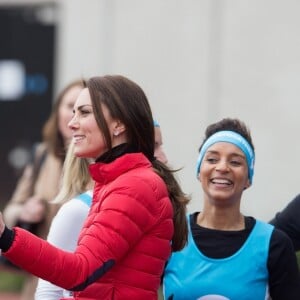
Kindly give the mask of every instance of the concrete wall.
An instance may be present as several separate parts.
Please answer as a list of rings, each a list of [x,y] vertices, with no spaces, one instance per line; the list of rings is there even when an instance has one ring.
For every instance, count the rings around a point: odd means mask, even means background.
[[[199,182],[195,179],[195,166],[197,151],[207,125],[224,117],[238,117],[245,121],[251,129],[257,154],[254,184],[243,196],[243,209],[245,213],[267,220],[299,192],[300,142],[298,136],[300,121],[298,117],[300,88],[300,51],[299,16],[300,2],[295,0],[238,0],[181,0],[59,0],[59,16],[56,84],[58,89],[75,77],[120,73],[141,84],[148,96],[155,115],[162,125],[165,149],[171,166],[184,168],[177,174],[184,189],[193,196],[189,210],[200,210],[202,202]]]

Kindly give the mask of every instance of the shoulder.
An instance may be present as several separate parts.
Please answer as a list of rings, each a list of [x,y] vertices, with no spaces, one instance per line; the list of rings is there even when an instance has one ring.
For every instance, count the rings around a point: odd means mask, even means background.
[[[154,172],[150,169],[146,169],[144,170],[137,170],[128,175],[121,178],[116,183],[112,188],[115,193],[122,196],[127,199],[127,201],[123,201],[121,205],[127,206],[130,210],[132,205],[134,204],[142,209],[147,208],[147,210],[155,210],[166,202],[170,202],[169,200],[167,188],[163,180]]]
[[[120,182],[127,184],[129,187],[135,190],[144,191],[162,191],[160,190],[166,191],[166,185],[163,179],[151,168],[150,168],[144,167],[146,168],[141,168],[133,170],[129,172],[123,176],[120,177]]]
[[[86,204],[75,197],[75,198],[72,199],[63,204],[58,211],[55,217],[55,220],[61,220],[64,222],[72,222],[69,220],[77,220],[86,218],[87,214],[88,214],[89,208]]]
[[[165,185],[158,177],[151,168],[145,169],[141,168],[133,172],[126,172],[126,174],[120,176],[115,180],[106,185],[96,184],[94,191],[95,202],[94,200],[91,210],[91,214],[96,218],[98,217],[98,213],[101,209],[103,217],[104,211],[108,220],[121,215],[125,216],[128,222],[144,224],[140,226],[151,226],[152,222],[155,222],[164,218],[171,219],[172,215],[172,205]],[[123,221],[122,220],[120,226],[124,226]]]
[[[281,230],[277,228],[274,228],[271,238],[271,242],[270,246],[274,248],[282,248],[289,247],[293,248],[292,242],[291,240],[286,233]]]
[[[159,175],[154,172],[152,168],[146,167],[142,165],[142,166],[130,169],[125,172],[107,184],[105,186],[105,190],[109,193],[120,193],[123,195],[134,195],[136,198],[142,194],[145,198],[149,197],[153,197],[153,193],[161,192],[163,189],[166,194],[166,187],[164,182]]]
[[[298,217],[298,213],[300,209],[300,194],[299,194],[289,202],[284,209],[279,212],[275,215],[275,218],[270,222],[276,226],[281,224],[285,225],[286,222],[290,222],[292,220],[298,222],[299,225],[300,223],[300,218]]]
[[[292,242],[285,232],[281,231],[280,229],[274,228],[274,229],[271,236],[269,250],[269,260],[274,262],[279,261],[285,260],[289,261],[289,259],[295,255],[295,254]]]
[[[88,191],[83,193],[75,197],[78,200],[83,203],[88,207],[90,207],[92,202],[92,191]]]

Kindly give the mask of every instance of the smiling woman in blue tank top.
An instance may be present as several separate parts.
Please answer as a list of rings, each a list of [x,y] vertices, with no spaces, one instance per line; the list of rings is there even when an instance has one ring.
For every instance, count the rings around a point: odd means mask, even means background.
[[[253,178],[255,157],[254,148],[249,130],[241,120],[226,118],[207,127],[204,140],[201,146],[196,169],[197,176],[203,191],[203,207],[201,211],[188,215],[189,231],[188,243],[183,250],[173,253],[166,266],[163,283],[165,299],[183,300],[218,300],[262,300],[266,299],[279,300],[295,300],[300,299],[299,276],[296,259],[290,239],[282,232],[276,229],[271,225],[242,214],[240,206],[243,193],[251,186]]]

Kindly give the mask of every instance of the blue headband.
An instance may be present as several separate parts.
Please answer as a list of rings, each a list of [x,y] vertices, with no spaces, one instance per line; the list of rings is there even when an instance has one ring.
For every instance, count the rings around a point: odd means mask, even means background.
[[[236,146],[242,150],[246,157],[246,159],[248,167],[248,177],[251,184],[252,182],[253,175],[254,171],[254,167],[255,157],[254,151],[246,139],[239,134],[233,131],[219,131],[214,134],[207,139],[203,145],[200,151],[197,162],[196,169],[197,175],[196,173],[197,178],[198,176],[203,158],[208,148],[212,146],[214,144],[220,142],[226,142],[234,144]]]
[[[153,121],[154,127],[160,127],[160,126],[157,120],[154,119]]]

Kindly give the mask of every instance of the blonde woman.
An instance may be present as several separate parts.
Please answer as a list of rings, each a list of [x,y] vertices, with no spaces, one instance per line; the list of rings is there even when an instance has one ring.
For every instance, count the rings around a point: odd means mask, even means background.
[[[63,177],[61,190],[53,202],[62,205],[52,222],[47,240],[50,243],[62,249],[73,252],[76,247],[79,234],[90,208],[92,197],[93,182],[88,171],[88,167],[89,163],[88,159],[79,158],[74,155],[74,144],[71,143],[67,153],[63,168]],[[69,292],[45,280],[39,279],[35,296],[35,300],[56,300],[69,295]]]

